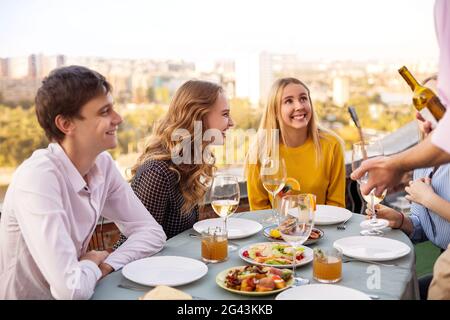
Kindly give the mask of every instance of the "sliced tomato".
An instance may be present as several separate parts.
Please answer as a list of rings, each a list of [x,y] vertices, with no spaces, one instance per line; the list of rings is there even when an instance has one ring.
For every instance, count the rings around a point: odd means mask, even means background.
[[[247,250],[242,253],[244,257],[249,257],[249,254]]]

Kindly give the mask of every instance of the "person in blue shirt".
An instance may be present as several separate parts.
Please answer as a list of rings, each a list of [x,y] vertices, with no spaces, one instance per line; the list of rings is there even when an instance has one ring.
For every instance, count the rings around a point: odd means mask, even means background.
[[[378,218],[388,219],[390,228],[396,229],[400,229],[407,234],[414,243],[429,241],[443,250],[447,248],[450,243],[450,164],[414,170],[413,179],[405,189],[408,194],[404,197],[411,201],[411,213],[409,217],[389,207],[382,205],[377,205],[374,210]],[[426,299],[429,284],[432,278],[432,274],[419,279],[420,292],[421,298]],[[432,131],[431,123],[422,118],[419,112],[417,114],[420,129],[424,135],[428,135]],[[366,212],[370,218],[373,213],[368,209]]]

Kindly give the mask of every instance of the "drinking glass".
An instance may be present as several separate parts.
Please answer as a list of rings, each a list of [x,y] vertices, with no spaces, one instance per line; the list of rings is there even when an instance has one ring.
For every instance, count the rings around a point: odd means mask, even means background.
[[[264,158],[261,163],[260,175],[262,183],[267,192],[272,196],[273,203],[272,208],[272,216],[264,220],[264,222],[269,223],[274,223],[278,224],[278,219],[277,208],[278,208],[276,195],[282,190],[286,182],[287,176],[287,172],[285,163],[284,159],[278,159]]]
[[[219,227],[210,227],[201,232],[201,250],[202,260],[206,262],[213,263],[221,262],[226,260],[228,256],[228,252],[227,231]]]
[[[311,194],[300,194],[296,195],[286,195],[281,200],[281,204],[279,220],[279,230],[284,241],[290,244],[292,252],[292,267],[294,279],[294,287],[305,283],[303,278],[296,278],[295,274],[297,261],[297,255],[298,247],[304,243],[309,237],[314,226],[315,208],[315,196]]]
[[[211,205],[216,214],[222,218],[224,222],[224,230],[228,231],[227,225],[227,221],[228,217],[235,213],[238,207],[240,199],[240,192],[239,185],[238,181],[236,177],[231,175],[218,174],[213,177],[213,181],[211,187]],[[237,250],[238,246],[234,243],[228,242],[228,250],[233,251]]]
[[[313,275],[314,279],[320,282],[325,283],[335,283],[341,280],[342,276],[342,250],[335,248],[314,248],[313,271]]]
[[[368,142],[358,142],[353,144],[352,161],[352,169],[353,171],[360,167],[363,160],[384,155],[383,147],[379,141],[370,141]],[[384,219],[377,219],[375,212],[375,205],[380,204],[386,195],[387,191],[385,188],[381,196],[375,196],[375,188],[366,195],[360,194],[369,207],[372,213],[371,219],[368,224],[369,229],[361,232],[362,235],[384,235],[380,228],[387,226]],[[369,179],[369,174],[367,173],[357,180],[358,184],[363,185],[367,183]]]

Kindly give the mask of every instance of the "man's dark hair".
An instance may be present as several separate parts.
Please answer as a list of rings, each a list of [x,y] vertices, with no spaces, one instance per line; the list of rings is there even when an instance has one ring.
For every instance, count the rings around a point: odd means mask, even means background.
[[[83,106],[92,99],[96,97],[107,93],[113,90],[111,86],[102,75],[97,72],[81,66],[70,66],[59,68],[54,70],[43,80],[42,85],[38,90],[35,100],[36,106],[36,113],[39,124],[44,130],[47,137],[50,141],[62,141],[64,137],[64,133],[59,130],[55,123],[55,118],[59,115],[69,119],[74,118],[82,119],[80,111]]]

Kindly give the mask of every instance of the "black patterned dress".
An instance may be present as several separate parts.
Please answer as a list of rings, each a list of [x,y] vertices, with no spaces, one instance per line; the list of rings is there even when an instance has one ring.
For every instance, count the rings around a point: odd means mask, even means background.
[[[177,180],[177,175],[174,171],[170,170],[167,162],[160,160],[150,160],[145,163],[137,170],[136,174],[131,183],[131,186],[137,196],[159,224],[161,224],[168,238],[170,238],[192,227],[197,222],[199,217],[198,206],[195,206],[190,212],[182,214],[181,209],[184,203],[184,199],[181,192],[180,186]],[[118,242],[114,246],[115,250],[127,239],[122,233]]]

